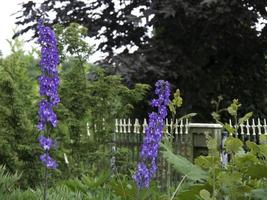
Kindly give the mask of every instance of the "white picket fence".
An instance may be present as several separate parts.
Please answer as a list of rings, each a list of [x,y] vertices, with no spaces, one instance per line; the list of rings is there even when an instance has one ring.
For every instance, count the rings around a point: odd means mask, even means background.
[[[206,128],[204,127],[210,128],[215,125],[217,128],[222,126],[219,124],[197,123],[189,123],[189,119],[184,119],[179,121],[176,119],[175,121],[166,119],[165,124],[165,133],[174,133],[175,135],[179,135],[188,134],[191,127],[196,127],[197,125],[202,128]],[[148,126],[147,119],[140,120],[138,119],[130,120],[132,119],[115,119],[115,133],[127,133],[144,134],[145,132],[146,127]],[[267,126],[266,119],[262,120],[258,118],[259,119],[252,119],[248,120],[243,124],[241,124],[238,130],[238,134],[241,135],[250,135],[254,136],[262,134],[267,135]],[[233,127],[232,122],[232,120],[229,120],[229,125]]]
[[[142,121],[138,119],[135,119],[133,124],[131,120],[131,119],[115,119],[115,133],[134,133],[139,134],[143,133],[144,135],[146,127],[148,126],[147,119],[143,119]],[[178,123],[178,118],[174,124],[173,120],[170,120],[170,124],[168,119],[166,119],[165,124],[165,132],[167,133],[171,133],[174,131],[175,134],[188,134],[189,123],[188,119],[179,121]]]
[[[251,135],[256,136],[257,134],[260,135],[262,134],[267,135],[267,128],[266,119],[261,120],[258,118],[257,120],[253,119],[249,121],[248,119],[245,123],[246,124],[241,124],[238,133],[242,135]],[[229,120],[229,125],[233,127],[232,122],[233,121]]]

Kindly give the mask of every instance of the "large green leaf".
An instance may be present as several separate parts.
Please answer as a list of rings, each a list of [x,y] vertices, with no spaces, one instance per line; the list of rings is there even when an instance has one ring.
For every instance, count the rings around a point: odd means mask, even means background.
[[[211,190],[211,186],[206,184],[195,184],[193,185],[187,189],[183,191],[180,192],[177,196],[177,200],[193,200],[197,199],[198,194],[199,196],[200,191],[204,189],[207,190]]]
[[[243,145],[242,141],[237,138],[231,137],[227,139],[225,143],[225,148],[228,153],[237,153],[241,150]]]
[[[187,178],[193,181],[201,181],[207,179],[207,175],[208,176],[207,172],[203,170],[199,167],[195,165],[182,156],[173,154],[169,147],[164,144],[162,144],[160,145],[164,148],[163,152],[163,156],[168,162],[172,164],[175,170],[180,173],[187,176]]]
[[[242,124],[250,118],[253,114],[253,112],[248,112],[250,113],[246,113],[243,117],[238,120],[238,123],[239,125]]]
[[[267,194],[267,189],[266,188],[264,189],[258,189],[252,190],[253,197],[257,200],[266,200]]]
[[[253,165],[247,168],[247,173],[245,174],[251,177],[251,178],[255,178],[260,179],[265,177],[266,179],[267,177],[267,167],[266,165],[262,165],[256,164],[254,165]]]

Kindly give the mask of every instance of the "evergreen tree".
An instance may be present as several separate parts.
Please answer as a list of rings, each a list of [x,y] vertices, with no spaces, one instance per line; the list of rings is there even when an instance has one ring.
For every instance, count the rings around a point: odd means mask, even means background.
[[[25,55],[22,49],[20,41],[16,40],[12,44],[12,54],[1,61],[0,68],[0,128],[0,164],[4,164],[7,168],[13,172],[17,170],[24,172],[22,176],[22,187],[26,184],[30,184],[32,185],[40,180],[38,176],[38,148],[36,141],[37,137],[35,125],[36,106],[37,88],[37,82],[32,82],[29,78],[28,71],[32,64],[36,63],[32,55]]]

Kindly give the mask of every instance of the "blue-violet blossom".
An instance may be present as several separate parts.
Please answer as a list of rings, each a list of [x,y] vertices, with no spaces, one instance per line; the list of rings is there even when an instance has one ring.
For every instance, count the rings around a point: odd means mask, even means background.
[[[39,121],[37,127],[41,131],[45,130],[49,124],[56,128],[58,122],[57,117],[53,109],[53,108],[59,104],[60,100],[58,92],[59,82],[60,84],[57,67],[59,63],[59,56],[58,52],[56,36],[53,30],[49,27],[44,25],[42,21],[40,20],[37,27],[39,35],[38,42],[41,46],[41,59],[39,63],[42,73],[42,75],[38,78],[39,84],[39,94],[43,97],[39,103],[39,109],[38,113],[39,117]],[[39,138],[40,145],[45,151],[44,155],[39,156],[44,165],[48,168],[55,169],[57,165],[56,161],[51,158],[48,151],[54,146],[54,142],[50,137],[46,138],[43,134]]]
[[[43,154],[40,156],[40,159],[46,167],[52,169],[56,169],[58,165],[56,161],[51,158],[47,152]]]
[[[160,80],[156,82],[156,88],[155,92],[158,96],[158,99],[153,99],[151,103],[152,107],[157,108],[157,112],[153,112],[149,114],[149,122],[148,126],[145,131],[145,135],[142,146],[140,154],[140,161],[137,166],[137,170],[133,177],[139,189],[145,187],[149,187],[150,181],[156,173],[157,169],[157,161],[158,151],[162,137],[164,128],[164,121],[167,116],[167,107],[170,101],[169,96],[170,98],[170,85],[168,81]]]
[[[51,138],[47,138],[43,135],[41,135],[38,139],[41,147],[45,150],[49,150],[54,146],[54,142]]]

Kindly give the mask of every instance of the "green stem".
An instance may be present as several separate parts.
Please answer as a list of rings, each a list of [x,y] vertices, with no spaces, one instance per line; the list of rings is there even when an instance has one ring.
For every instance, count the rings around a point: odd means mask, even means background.
[[[47,185],[48,179],[48,170],[46,166],[45,168],[45,173],[44,188],[44,200],[48,200],[47,189],[47,187],[48,183]]]
[[[215,184],[216,180],[215,167],[214,156],[212,156],[212,162],[214,167],[213,168],[213,199],[215,199],[215,192],[216,188]]]
[[[239,138],[238,137],[238,127],[239,129],[238,123],[237,116],[234,117],[235,123],[235,137]]]
[[[121,186],[123,191],[124,198],[126,199],[126,192],[121,179],[118,172],[116,165],[115,167],[115,172]]]
[[[139,200],[140,200],[140,189],[138,187],[137,191],[137,195],[136,199]]]
[[[167,185],[168,197],[171,197],[171,181],[170,176],[171,178],[171,166],[170,162],[167,162]],[[175,121],[175,116],[173,113],[172,116],[171,120],[172,124],[170,132],[170,136],[167,136],[168,144],[169,142],[172,148],[172,144],[173,140],[172,142],[171,140],[174,134],[175,125],[174,127]]]
[[[48,170],[47,166],[45,166],[45,170],[44,185],[44,200],[48,200],[48,192],[47,194],[48,186]],[[47,136],[50,137],[50,133],[51,127],[48,123],[47,125]],[[46,157],[48,154],[48,150],[46,150]]]
[[[180,188],[182,184],[185,180],[187,176],[186,174],[185,176],[183,176],[182,180],[180,182],[177,187],[170,200],[173,200],[176,194]]]

